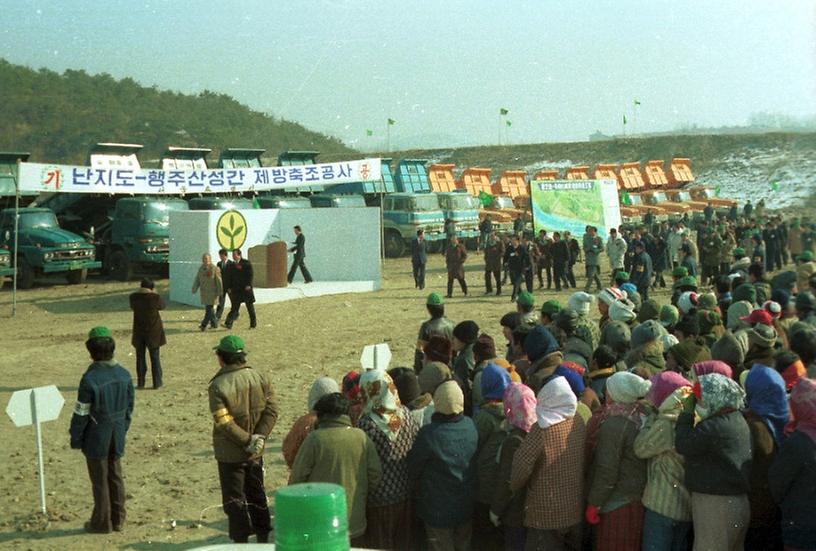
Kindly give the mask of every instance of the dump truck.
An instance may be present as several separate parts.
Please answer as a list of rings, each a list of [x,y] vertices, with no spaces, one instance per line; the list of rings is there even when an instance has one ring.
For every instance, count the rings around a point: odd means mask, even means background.
[[[18,265],[17,284],[22,289],[27,289],[32,287],[36,279],[46,274],[64,274],[69,284],[78,284],[84,282],[89,270],[101,268],[101,263],[95,259],[95,247],[84,238],[60,227],[56,217],[50,209],[33,207],[19,208],[17,250],[17,261]],[[0,246],[12,250],[14,245],[15,221],[15,208],[0,210]]]
[[[521,210],[526,232],[532,232],[532,215],[530,199],[530,189],[527,180],[527,173],[522,170],[504,170],[496,179],[492,185],[493,195],[498,195],[509,196],[512,200],[517,209]]]
[[[648,160],[645,164],[642,170],[642,175],[647,189],[665,189],[668,185],[668,179],[663,167],[665,163],[661,160]]]
[[[444,227],[444,214],[439,205],[439,200],[434,194],[426,193],[405,193],[400,192],[384,195],[382,199],[384,244],[385,255],[390,258],[400,257],[416,236],[418,229],[424,230],[429,252],[436,252],[440,251],[445,238]]]
[[[696,181],[691,170],[691,161],[687,158],[674,158],[670,161],[667,173],[667,178],[669,187],[676,188],[680,188],[688,185]]]
[[[730,209],[738,205],[737,201],[731,199],[719,198],[715,190],[708,186],[701,186],[697,187],[685,188],[694,200],[704,202],[712,206],[718,214],[727,214]]]
[[[546,180],[553,181],[559,179],[559,171],[552,169],[541,169],[535,173],[532,179],[535,180]]]
[[[621,217],[625,225],[639,224],[646,213],[650,212],[656,217],[663,216],[665,219],[665,212],[658,207],[645,205],[642,200],[643,199],[634,192],[640,189],[636,185],[632,185],[631,180],[621,178],[618,173],[618,168],[617,164],[604,163],[596,165],[594,172],[595,179],[606,179],[616,181],[619,192],[620,200],[620,209]]]
[[[589,180],[589,167],[584,165],[579,166],[575,166],[567,168],[565,172],[565,179],[570,180]]]
[[[691,216],[691,208],[687,205],[670,201],[664,191],[649,190],[636,194],[630,194],[630,198],[639,195],[645,204],[659,207],[665,211],[668,215],[669,220],[677,220],[687,214]]]
[[[522,211],[516,208],[510,196],[492,195],[491,182],[490,180],[492,169],[481,167],[472,167],[464,169],[456,183],[458,189],[466,192],[477,199],[485,194],[492,196],[491,203],[488,207],[482,206],[479,211],[479,217],[480,223],[489,216],[495,231],[500,232],[512,232],[513,220]]]
[[[478,238],[480,234],[478,227],[479,223],[479,200],[464,192],[459,191],[455,192],[434,193],[445,218],[453,221],[456,227],[457,235],[469,249],[474,250],[478,247]]]
[[[436,163],[428,166],[427,171],[431,191],[436,192],[455,192],[457,189],[454,174],[455,164],[446,164]]]
[[[695,201],[688,190],[669,189],[665,192],[670,201],[685,204],[689,206],[693,212],[698,212],[702,213],[708,205],[705,201]]]
[[[27,152],[0,152],[0,208],[9,207],[14,206],[16,193],[18,172],[18,161],[23,162],[27,161],[31,155]],[[26,192],[20,191],[19,206],[26,206],[37,196],[37,192],[28,191]]]
[[[397,164],[396,170],[394,176],[396,191],[403,193],[426,193],[431,191],[430,184],[425,166],[427,161],[423,159],[401,159]]]

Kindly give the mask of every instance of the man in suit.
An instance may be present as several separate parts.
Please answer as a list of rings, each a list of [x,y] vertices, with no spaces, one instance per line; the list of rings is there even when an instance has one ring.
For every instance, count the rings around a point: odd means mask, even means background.
[[[304,261],[305,255],[305,238],[299,225],[295,225],[294,228],[296,239],[289,251],[294,253],[294,257],[292,265],[288,273],[287,279],[290,284],[292,283],[297,268],[300,267],[301,272],[306,284],[311,283],[313,279],[305,265]]]
[[[130,307],[133,312],[132,339],[132,344],[135,349],[136,355],[137,388],[145,388],[147,366],[146,359],[146,351],[149,352],[153,387],[155,389],[162,387],[162,368],[160,358],[160,347],[167,343],[160,312],[165,308],[165,304],[161,297],[155,290],[155,284],[150,278],[144,278],[141,282],[139,290],[129,296]]]
[[[251,263],[246,259],[242,259],[242,253],[240,249],[234,249],[232,252],[233,262],[228,272],[228,278],[229,286],[228,291],[231,303],[231,308],[223,325],[228,329],[231,329],[234,322],[237,319],[241,303],[244,303],[250,318],[250,329],[256,328],[257,323],[254,305],[255,299],[252,285],[253,279],[253,269]]]
[[[427,259],[426,243],[424,237],[424,230],[418,229],[416,237],[412,240],[411,247],[413,276],[415,281],[415,288],[424,289],[425,285],[425,271]]]
[[[216,322],[220,322],[225,306],[225,299],[229,285],[228,276],[232,262],[228,256],[228,252],[225,248],[221,248],[218,253],[219,255],[219,259],[217,266],[220,273],[222,284],[222,290],[219,299],[219,303],[215,314]]]

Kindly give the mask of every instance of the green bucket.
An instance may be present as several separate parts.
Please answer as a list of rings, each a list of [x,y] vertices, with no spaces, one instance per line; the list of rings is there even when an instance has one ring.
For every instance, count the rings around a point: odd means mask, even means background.
[[[281,488],[275,492],[275,545],[277,551],[347,551],[351,548],[348,533],[347,505],[345,489],[341,486],[328,483],[303,483]]]

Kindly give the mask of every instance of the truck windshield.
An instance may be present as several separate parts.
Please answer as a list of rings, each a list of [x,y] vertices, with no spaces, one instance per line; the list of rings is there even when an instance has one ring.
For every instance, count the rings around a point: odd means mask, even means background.
[[[435,211],[439,210],[439,203],[436,196],[430,194],[426,195],[414,196],[411,201],[411,209],[417,211]]]
[[[701,197],[706,198],[714,198],[714,193],[712,192],[714,191],[709,188],[699,188],[698,192]]]
[[[662,202],[666,202],[667,200],[665,193],[661,192],[654,192],[652,196],[654,204],[655,203]]]
[[[634,194],[630,194],[629,196],[631,204],[634,205],[642,205],[643,203],[642,198],[640,195]]]
[[[32,212],[19,214],[19,228],[22,229],[47,228],[54,228],[59,227],[54,213],[50,211],[43,211],[39,212]]]
[[[691,201],[693,200],[690,195],[689,192],[685,191],[683,192],[679,192],[678,196],[681,201]]]
[[[449,204],[452,210],[470,210],[478,208],[476,199],[469,195],[463,194],[449,195]]]
[[[148,224],[169,225],[169,212],[172,210],[187,210],[187,205],[179,203],[150,203],[144,205],[143,212],[143,221]]]
[[[511,209],[515,207],[513,202],[510,197],[503,196],[493,197],[493,207],[500,209]]]

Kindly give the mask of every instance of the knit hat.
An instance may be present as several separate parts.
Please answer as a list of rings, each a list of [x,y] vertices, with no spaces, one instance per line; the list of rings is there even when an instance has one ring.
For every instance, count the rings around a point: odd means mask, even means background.
[[[679,267],[675,267],[672,271],[672,277],[679,280],[687,276],[688,276],[688,270],[686,267],[682,266],[677,266]]]
[[[629,282],[623,284],[619,287],[621,291],[625,292],[627,295],[629,298],[632,294],[637,293],[637,287],[633,284]]]
[[[663,355],[667,354],[670,348],[679,343],[679,340],[672,334],[666,334],[661,337],[661,341],[663,348]]]
[[[698,339],[686,339],[670,348],[668,352],[676,361],[679,367],[684,371],[690,370],[693,364],[711,359],[710,350]]]
[[[692,383],[678,373],[669,371],[664,371],[650,378],[651,387],[646,395],[646,400],[650,402],[654,407],[659,408],[670,394],[679,388],[686,387],[691,388]]]
[[[756,304],[756,288],[752,284],[748,283],[743,283],[736,288],[733,293],[733,301],[746,301],[752,304],[752,305]]]
[[[568,306],[579,314],[585,316],[589,314],[591,305],[595,298],[593,295],[580,291],[582,292],[576,292],[571,295],[568,301]]]
[[[747,301],[734,301],[729,307],[727,313],[727,328],[732,331],[736,331],[747,327],[747,324],[741,321],[741,318],[749,315],[753,309],[753,305]]]
[[[507,387],[511,382],[509,373],[503,368],[490,361],[482,372],[481,381],[481,390],[483,398],[490,400],[501,400]]]
[[[615,274],[614,279],[616,283],[620,283],[627,282],[630,280],[630,274],[627,272],[623,270],[619,270],[615,272]]]
[[[665,329],[657,322],[653,320],[649,320],[636,326],[632,332],[631,339],[631,346],[633,349],[641,346],[649,342],[659,339],[662,335],[666,333]]]
[[[606,380],[606,392],[609,397],[617,403],[628,404],[633,403],[642,398],[647,394],[651,387],[650,381],[644,379],[630,372],[622,371],[615,373]]]
[[[764,309],[755,309],[747,316],[739,318],[743,321],[752,326],[757,324],[761,324],[771,326],[773,325],[773,319],[770,313]]]
[[[569,384],[573,392],[578,398],[585,392],[585,385],[582,376],[576,371],[566,366],[563,363],[557,367],[554,373],[554,376],[561,376],[565,378]],[[568,362],[576,365],[574,362]]]
[[[327,377],[321,377],[315,380],[309,392],[307,402],[308,410],[313,410],[315,405],[319,399],[329,394],[339,393],[340,389],[338,384],[334,379]]]
[[[564,361],[574,362],[579,364],[586,368],[593,352],[591,346],[585,341],[576,337],[570,337],[564,345],[563,355]]]
[[[523,291],[518,294],[516,301],[517,304],[523,307],[533,307],[534,303],[534,298],[532,294],[526,291]]]
[[[635,306],[631,301],[626,298],[622,298],[614,301],[609,308],[609,319],[616,321],[620,321],[628,323],[636,318],[634,311]]]
[[[433,292],[428,295],[425,305],[432,306],[445,305],[442,297],[438,292]]]
[[[445,415],[450,415],[461,414],[464,410],[464,396],[462,391],[458,384],[454,381],[446,381],[438,386],[433,395],[433,399],[436,412]]]
[[[717,297],[712,293],[704,293],[697,296],[697,305],[698,309],[709,310],[715,310],[717,307]]]
[[[479,327],[473,320],[467,320],[461,322],[454,327],[453,332],[453,336],[466,345],[475,343],[479,333]]]
[[[816,310],[816,296],[809,291],[803,290],[796,295],[795,306],[798,312],[807,312],[811,311]]]
[[[812,252],[810,250],[806,250],[799,255],[797,256],[796,260],[800,262],[808,262],[813,261],[814,257]]]
[[[452,344],[450,340],[440,335],[432,335],[423,348],[423,352],[427,361],[437,361],[446,364],[450,364],[452,351]]]
[[[774,320],[781,318],[782,308],[781,304],[776,302],[772,300],[767,300],[762,305],[762,309],[770,314],[771,318]]]
[[[561,306],[559,301],[555,300],[548,300],[543,303],[541,309],[541,313],[548,316],[552,318],[554,316],[561,310]]]
[[[631,342],[631,330],[628,324],[614,320],[607,323],[604,327],[601,333],[601,339],[600,344],[604,344],[610,347],[617,353],[621,355],[629,350]]]
[[[539,325],[533,328],[527,336],[524,343],[524,350],[530,362],[534,362],[545,356],[558,350],[558,343],[550,331],[543,326]]]
[[[713,360],[719,360],[727,364],[733,368],[737,368],[743,364],[747,350],[747,343],[740,340],[731,331],[726,331],[711,347],[711,356]],[[743,340],[747,341],[747,337],[742,333],[740,334],[746,338]]]
[[[477,339],[473,347],[474,363],[477,364],[485,360],[496,358],[496,348],[494,340],[492,337],[484,333],[482,333]]]
[[[662,306],[660,310],[659,319],[661,325],[666,328],[673,327],[679,320],[679,312],[677,308],[672,305],[668,304]]]
[[[680,331],[687,336],[692,335],[696,336],[700,334],[700,329],[697,316],[696,314],[687,314],[682,317],[675,326],[675,331]]]
[[[520,429],[525,432],[529,432],[536,419],[536,409],[537,401],[534,392],[528,386],[518,383],[511,383],[506,389],[503,398],[504,411],[506,420],[510,426]]]
[[[433,361],[426,364],[418,376],[418,382],[421,393],[429,393],[433,394],[438,386],[445,382],[453,379],[452,373],[449,367],[441,362]]]
[[[602,302],[608,306],[611,306],[614,301],[624,297],[624,293],[618,289],[614,287],[608,287],[601,291],[597,296],[599,301]]]
[[[678,309],[681,314],[687,314],[698,307],[698,303],[699,299],[697,293],[692,291],[686,291],[681,294],[678,299],[677,304]]]
[[[697,287],[697,279],[693,276],[689,275],[680,279],[677,283],[678,289],[684,291],[696,291]]]
[[[700,335],[711,335],[715,327],[722,326],[722,318],[718,312],[710,310],[698,310],[697,315],[697,319]]]
[[[579,317],[577,312],[570,308],[565,308],[560,310],[556,316],[555,321],[556,326],[568,334],[574,333],[577,327]]]
[[[388,371],[397,389],[398,395],[401,403],[408,406],[423,394],[420,388],[417,376],[413,369],[401,368],[395,368]],[[428,400],[432,397],[427,396]]]
[[[748,339],[750,344],[761,348],[772,348],[775,344],[778,337],[776,330],[771,326],[762,324],[758,324],[747,330]]]
[[[633,292],[627,293],[627,297],[629,301],[631,301],[634,306],[634,310],[636,314],[639,312],[641,305],[642,299],[640,294],[636,291],[631,291]]]
[[[637,315],[638,322],[642,323],[648,320],[658,320],[660,312],[660,306],[656,300],[652,299],[647,300],[642,302]]]
[[[733,375],[733,369],[727,364],[721,361],[713,360],[709,360],[707,361],[703,361],[693,364],[691,371],[694,377],[698,378],[704,375],[714,373],[718,373],[731,379]]]

